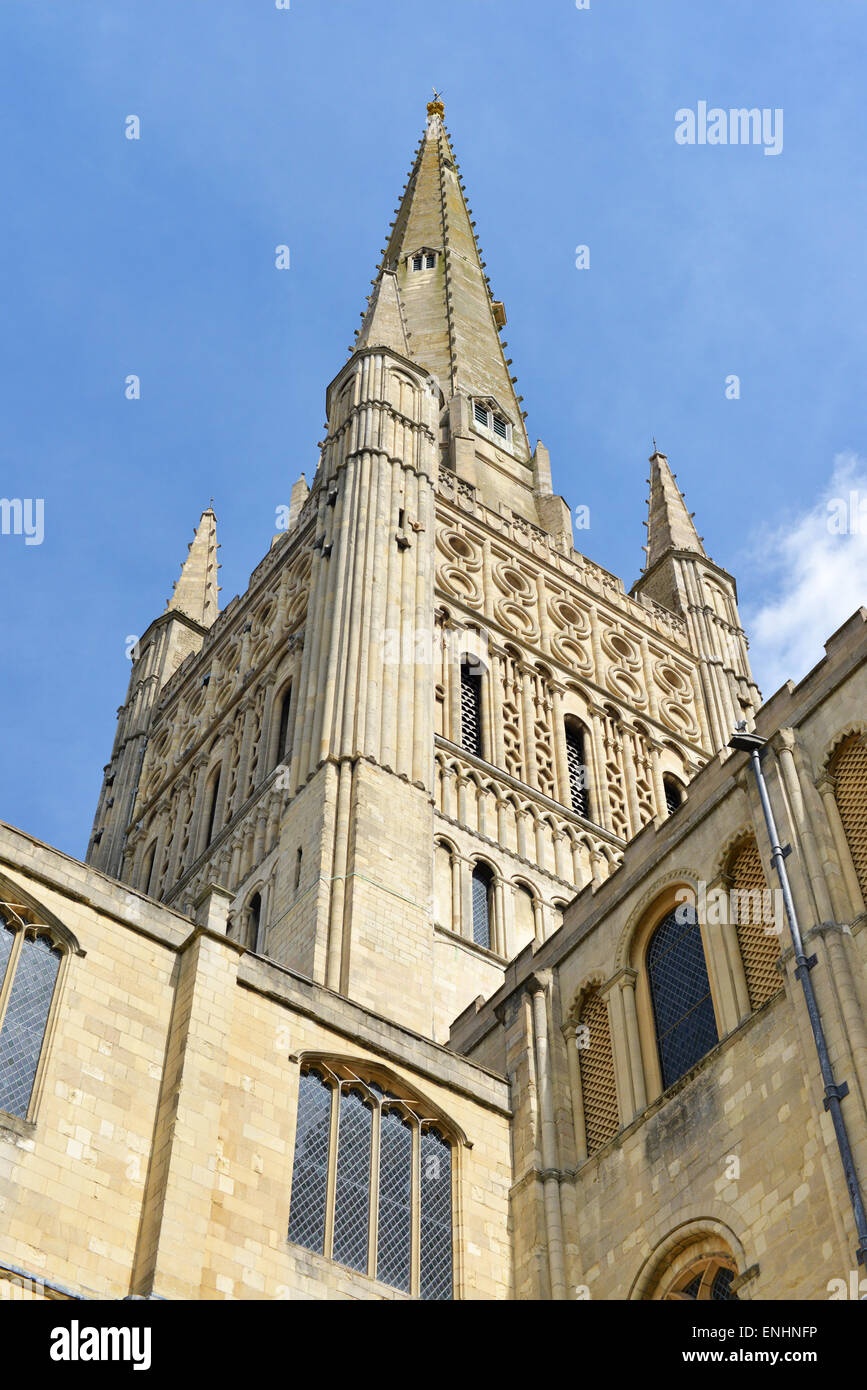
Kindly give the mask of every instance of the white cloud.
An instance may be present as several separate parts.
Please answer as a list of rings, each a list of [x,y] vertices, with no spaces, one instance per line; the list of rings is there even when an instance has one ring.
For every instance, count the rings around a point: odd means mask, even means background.
[[[750,638],[750,653],[754,674],[766,699],[788,679],[797,682],[823,657],[825,640],[861,606],[867,606],[867,460],[850,453],[836,455],[832,477],[813,506],[778,529],[764,530],[754,538],[753,557],[767,599],[744,613],[743,621]]]

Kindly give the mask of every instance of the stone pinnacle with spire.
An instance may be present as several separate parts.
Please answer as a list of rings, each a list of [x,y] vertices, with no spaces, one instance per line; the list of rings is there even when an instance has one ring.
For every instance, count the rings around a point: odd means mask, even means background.
[[[666,554],[672,551],[689,551],[707,558],[705,551],[682,493],[678,487],[666,456],[655,448],[650,460],[648,519],[647,527],[648,531],[646,570],[650,569]]]
[[[202,513],[179,577],[174,586],[173,593],[166,606],[166,612],[173,611],[182,613],[203,627],[209,627],[217,617],[219,609],[217,518],[210,504]]]

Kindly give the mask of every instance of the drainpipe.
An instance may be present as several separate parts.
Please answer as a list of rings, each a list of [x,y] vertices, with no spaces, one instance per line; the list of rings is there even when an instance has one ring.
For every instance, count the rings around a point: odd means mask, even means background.
[[[824,1107],[831,1115],[858,1236],[857,1263],[867,1265],[867,1217],[840,1101],[850,1092],[846,1082],[836,1083],[810,973],[817,963],[816,954],[806,957],[784,859],[791,851],[791,846],[781,847],[761,762],[761,754],[768,741],[758,735],[746,732],[746,724],[742,720],[728,746],[748,754],[755,777],[771,848],[771,857],[778,875],[797,965],[795,975],[801,982],[824,1085]]]

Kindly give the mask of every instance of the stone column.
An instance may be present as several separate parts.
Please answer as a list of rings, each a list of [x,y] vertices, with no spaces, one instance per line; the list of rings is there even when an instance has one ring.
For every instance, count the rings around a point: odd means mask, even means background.
[[[782,776],[797,834],[802,842],[811,891],[819,921],[832,921],[834,915],[827,883],[823,875],[811,822],[806,811],[803,792],[794,756],[796,738],[793,729],[780,729],[773,742],[781,768]]]
[[[583,1092],[577,1043],[577,1023],[571,1019],[563,1028],[567,1056],[575,1142],[576,1163],[580,1164],[588,1158],[586,1132],[583,1104]]]
[[[846,916],[856,917],[865,911],[865,902],[857,876],[836,799],[834,779],[826,773],[818,780],[817,787],[822,799],[838,864],[840,868],[849,900],[849,912]]]
[[[569,775],[563,703],[563,688],[553,682],[551,686],[553,729],[553,738],[557,784],[557,799],[565,806],[572,808],[571,785]]]
[[[539,1101],[543,1196],[552,1298],[556,1300],[566,1299],[566,1291],[561,1206],[560,1208],[558,1142],[553,1099],[553,1059],[551,1055],[546,981],[535,975],[528,983],[532,1001],[532,1013]]]
[[[628,967],[621,970],[617,978],[623,1005],[632,1091],[636,1115],[646,1109],[647,1099],[635,1000],[635,986],[637,979],[637,971]]]
[[[617,975],[600,988],[600,996],[606,1000],[608,1006],[618,1104],[621,1126],[625,1127],[630,1123],[637,1110],[632,1081],[632,1070],[623,996]]]

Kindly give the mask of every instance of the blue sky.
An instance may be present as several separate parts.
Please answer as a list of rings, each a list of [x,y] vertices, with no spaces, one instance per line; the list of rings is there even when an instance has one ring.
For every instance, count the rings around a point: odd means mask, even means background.
[[[864,254],[867,10],[854,0],[726,0],[591,0],[588,11],[567,0],[292,0],[288,11],[267,0],[39,0],[0,8],[4,158],[1,494],[46,502],[43,544],[0,534],[3,628],[1,817],[70,853],[82,856],[129,671],[124,645],[164,608],[199,513],[213,495],[219,519],[224,606],[264,553],[297,474],[314,472],[327,384],[345,360],[435,83],[440,87],[496,296],[507,303],[509,347],[532,434],[549,446],[557,491],[591,510],[580,548],[631,583],[639,572],[651,436],[668,452],[711,555],[739,577],[742,613],[764,639],[752,649],[765,694],[821,657],[821,640],[867,596],[867,539],[859,533],[828,539],[825,501],[842,487],[867,490]],[[776,158],[755,147],[678,146],[674,112],[699,103],[784,110],[784,147]],[[274,247],[291,246],[291,271],[274,269]],[[141,377],[141,400],[124,399],[127,374]],[[576,245],[591,246],[590,270],[575,269]],[[141,140],[123,137],[128,114],[141,118]],[[741,399],[725,399],[727,375],[741,377]]]

